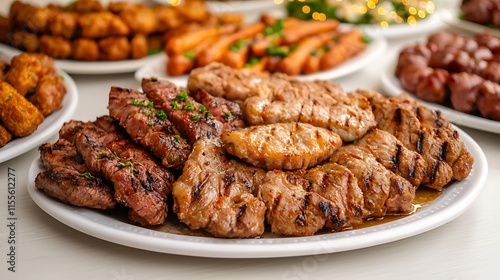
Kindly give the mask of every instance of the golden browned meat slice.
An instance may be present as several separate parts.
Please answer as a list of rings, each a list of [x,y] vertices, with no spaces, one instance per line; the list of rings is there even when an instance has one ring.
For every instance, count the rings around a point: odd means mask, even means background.
[[[12,136],[3,125],[2,126],[0,122],[0,147],[2,147],[4,146],[11,140]]]
[[[308,181],[302,178],[303,171],[289,172],[291,171],[274,170],[266,173],[263,183],[258,186],[258,196],[265,204],[267,208],[266,217],[266,222],[271,226],[271,233],[289,236],[309,236],[326,227],[336,231],[341,230],[345,225],[345,216],[340,212],[338,207],[330,201],[316,193],[307,191]]]
[[[46,170],[38,174],[35,180],[35,184],[38,189],[43,190],[46,194],[62,201],[73,205],[99,209],[109,209],[115,206],[112,190],[102,179],[91,174],[83,162],[83,160],[76,150],[75,146],[67,140],[59,139],[55,144],[44,144],[39,147],[40,157]]]
[[[398,140],[395,136],[386,131],[375,128],[363,136],[356,144],[357,145],[367,148],[384,167],[401,176],[410,182],[413,186],[418,187],[421,183],[427,173],[427,163],[420,154],[405,147],[402,142]]]
[[[298,90],[310,92],[323,92],[333,95],[341,94],[343,89],[337,84],[330,81],[299,81],[298,79],[279,73],[269,75],[245,70],[236,70],[221,63],[212,63],[204,67],[197,68],[190,72],[188,83],[188,88],[191,93],[197,92],[198,90],[202,89],[215,96],[222,97],[232,101],[242,101],[249,97],[256,96],[265,96],[282,91],[286,88],[294,88]]]
[[[305,190],[316,193],[321,196],[329,200],[338,207],[339,215],[346,217],[346,228],[351,228],[362,223],[366,215],[364,208],[364,199],[362,190],[359,188],[357,179],[351,171],[344,166],[334,163],[328,163],[311,168],[306,171],[303,177],[310,182]]]
[[[436,113],[432,118],[433,114],[420,108],[420,113],[418,117],[416,113],[418,107],[412,106],[410,102],[393,98],[386,98],[374,91],[364,91],[360,90],[359,92],[369,99],[378,123],[377,127],[387,131],[395,136],[408,148],[421,154],[427,163],[428,167],[427,175],[422,182],[423,185],[433,188],[438,189],[442,188],[452,180],[461,180],[467,177],[471,170],[474,160],[459,137],[458,132],[453,129],[449,126],[447,121],[433,121],[442,117]],[[408,108],[414,108],[409,111]]]
[[[444,127],[451,129],[453,128],[450,122],[447,118],[443,116],[441,112],[437,110],[433,110],[426,107],[421,104],[415,99],[406,93],[403,93],[393,98],[398,101],[401,107],[413,112],[419,121],[423,124],[428,126],[437,128]]]
[[[269,125],[254,126],[230,132],[224,132],[221,138],[228,153],[236,156],[252,165],[270,170],[277,169],[284,169],[289,170],[309,168],[328,159],[339,146],[343,145],[340,137],[335,133],[329,130],[302,123],[281,123]]]
[[[358,184],[364,195],[364,204],[368,217],[381,217],[387,214],[409,214],[413,209],[412,201],[415,195],[416,188],[409,182],[400,176],[395,174],[387,169],[379,163],[369,150],[363,147],[352,145],[340,147],[329,160],[346,167],[356,176]]]
[[[24,97],[17,92],[12,86],[5,82],[0,81],[0,119],[9,132],[14,135],[20,137],[26,136],[32,133],[44,119],[44,117],[39,110]]]
[[[227,157],[222,146],[221,138],[202,138],[193,145],[193,150],[184,166],[183,173],[174,184],[172,192],[174,203],[173,211],[177,213],[179,220],[187,225],[192,229],[203,229],[214,236],[230,238],[248,238],[260,236],[264,231],[264,217],[266,208],[263,202],[256,198],[253,194],[257,186],[261,185],[265,172],[261,169],[253,167]]]

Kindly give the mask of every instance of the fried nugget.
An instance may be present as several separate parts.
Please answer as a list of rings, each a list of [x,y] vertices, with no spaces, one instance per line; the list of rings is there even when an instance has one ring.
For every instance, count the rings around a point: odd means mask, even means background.
[[[43,35],[40,39],[40,51],[54,58],[59,59],[67,59],[71,54],[71,42],[63,38],[64,37]]]
[[[138,7],[133,10],[128,9],[122,11],[119,15],[122,20],[129,26],[132,33],[137,34],[135,33],[149,34],[155,32],[158,26],[158,21],[155,12],[151,9],[143,7]]]
[[[131,50],[129,40],[125,37],[109,37],[99,41],[98,43],[100,50],[100,60],[109,60],[111,61],[116,60],[123,60],[129,58]]]
[[[24,97],[15,90],[12,86],[5,82],[0,81],[0,118],[7,130],[14,135],[19,137],[23,137],[28,135],[35,131],[39,125],[44,119],[44,117],[40,111]]]
[[[77,24],[78,14],[74,13],[64,12],[59,12],[54,15],[49,23],[48,27],[51,32],[51,34],[57,36],[61,36],[66,39],[70,39],[74,36]]]
[[[96,41],[95,40],[83,38],[79,38],[79,39],[74,40],[72,44],[72,57],[74,60],[87,61],[94,61],[99,59],[99,47]]]
[[[105,11],[105,12],[92,13],[81,15],[78,20],[78,25],[81,31],[81,36],[85,38],[102,38],[110,36],[125,36],[130,33],[130,29],[123,21],[120,17],[109,12]]]
[[[11,140],[12,136],[6,129],[5,127],[0,124],[0,148],[4,146]]]
[[[146,56],[148,52],[148,40],[146,36],[142,34],[136,34],[132,39],[130,43],[131,47],[131,58],[134,59],[138,59],[142,58]]]
[[[52,75],[42,77],[39,82],[36,90],[34,94],[28,98],[31,103],[37,107],[44,116],[47,116],[61,107],[62,101],[66,93],[66,89],[64,84],[62,80],[59,76],[50,76]]]
[[[8,43],[17,48],[25,50],[28,52],[36,52],[39,50],[40,44],[39,38],[37,34],[36,34],[31,33],[23,31],[18,30],[14,31],[9,34]]]

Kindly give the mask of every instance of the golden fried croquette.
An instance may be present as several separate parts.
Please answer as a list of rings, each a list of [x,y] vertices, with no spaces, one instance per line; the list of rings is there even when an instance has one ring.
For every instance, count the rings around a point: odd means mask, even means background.
[[[130,31],[129,27],[126,25],[120,17],[111,13],[107,11],[92,13],[86,14],[79,16],[78,21],[78,25],[80,29],[80,33],[81,37],[94,39],[98,38],[102,38],[110,36],[124,36],[129,35]]]
[[[72,57],[74,60],[87,61],[94,61],[99,59],[99,47],[96,41],[95,40],[83,38],[79,38],[79,39],[74,40],[72,44]]]
[[[76,29],[78,17],[78,13],[59,12],[54,15],[49,23],[49,29],[52,35],[57,36],[61,36],[66,39],[70,40],[74,36]]]
[[[146,36],[142,34],[136,34],[132,39],[130,43],[131,49],[131,58],[134,59],[138,59],[147,56],[148,52],[148,41]]]
[[[122,60],[126,59],[130,57],[130,44],[127,38],[122,36],[123,37],[110,37],[102,39],[98,42],[100,53],[100,60]]]
[[[14,67],[8,70],[5,76],[5,81],[14,87],[20,95],[24,96],[35,91],[39,79],[37,73],[32,71],[28,68],[14,68]]]
[[[23,30],[29,30],[34,33],[44,33],[48,32],[48,24],[51,19],[56,13],[54,10],[47,8],[41,8],[37,7],[27,4],[14,4],[19,2],[15,1],[11,6],[11,10],[9,18],[11,19],[11,24],[18,29]]]
[[[35,130],[44,119],[44,117],[38,109],[24,97],[17,92],[13,87],[6,82],[0,81],[0,119],[7,130],[15,136],[22,137],[29,135]]]
[[[0,124],[0,148],[4,146],[11,140],[12,136],[2,124]]]
[[[19,56],[29,56],[33,58],[33,59],[37,59],[41,64],[42,67],[40,72],[38,72],[39,79],[46,75],[52,75],[59,76],[59,75],[55,67],[54,60],[54,59],[45,54],[41,53],[31,53],[29,54],[23,54],[13,57],[13,62],[17,60]]]
[[[104,11],[104,9],[103,5],[97,0],[77,0],[71,4],[68,8],[70,11],[75,12],[81,14]]]
[[[18,30],[11,32],[9,39],[10,44],[16,47],[27,51],[28,52],[36,52],[39,50],[40,44],[38,35],[36,34],[31,33],[19,30]]]
[[[142,5],[135,3],[126,2],[122,1],[117,1],[119,2],[110,2],[107,7],[109,11],[115,14],[119,14],[121,12],[125,10],[131,10],[135,9],[139,7],[143,7]]]
[[[63,38],[64,37],[56,36],[42,35],[40,38],[40,51],[46,54],[51,57],[58,59],[68,59],[71,55],[71,42]]]
[[[130,9],[123,10],[119,15],[122,20],[129,26],[132,33],[134,34],[139,33],[146,34],[150,34],[156,31],[158,25],[158,21],[154,11],[148,8],[138,6],[138,7],[132,10]]]
[[[65,94],[66,94],[66,89],[63,81],[60,76],[47,75],[41,78],[36,89],[35,93],[28,98],[29,101],[38,108],[41,113],[45,116],[49,115],[60,108]]]

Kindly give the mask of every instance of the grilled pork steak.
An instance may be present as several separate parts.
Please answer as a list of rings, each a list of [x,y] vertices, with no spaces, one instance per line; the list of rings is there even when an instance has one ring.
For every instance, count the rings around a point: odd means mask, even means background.
[[[412,151],[407,148],[394,136],[386,131],[375,128],[364,136],[355,144],[367,148],[384,167],[401,176],[410,182],[413,186],[418,187],[421,183],[427,173],[427,163],[419,153]]]
[[[169,121],[165,112],[155,109],[153,103],[144,94],[134,90],[125,89],[117,87],[112,87],[109,94],[109,101],[108,108],[112,117],[119,121],[120,125],[125,129],[132,139],[146,148],[161,159],[164,166],[169,167],[174,167],[181,166],[186,160],[190,150],[190,145],[183,139],[173,124]]]
[[[422,184],[431,188],[440,189],[452,180],[461,180],[468,176],[472,168],[473,158],[466,149],[464,143],[460,140],[457,132],[444,125],[439,126],[428,118],[422,118],[423,124],[418,118],[414,110],[408,110],[409,103],[404,101],[402,106],[400,101],[393,98],[386,98],[374,91],[360,91],[359,92],[368,98],[372,105],[375,116],[378,123],[376,127],[387,131],[395,136],[408,148],[421,154],[427,163],[428,167],[427,175],[423,180]]]
[[[186,91],[180,89],[172,83],[165,81],[159,81],[155,79],[143,79],[141,84],[143,90],[150,99],[167,113],[168,117],[174,124],[184,138],[185,137],[191,145],[202,137],[216,137],[220,135],[222,130],[222,123],[209,114],[206,108],[189,96]]]
[[[35,186],[49,195],[66,203],[78,206],[100,209],[107,209],[112,208],[116,205],[113,199],[112,189],[99,178],[89,173],[74,145],[64,139],[60,139],[54,144],[42,144],[39,149],[42,162],[46,170],[38,174],[35,180]]]
[[[253,195],[256,186],[260,185],[265,172],[261,169],[253,167],[227,157],[219,138],[202,138],[193,145],[193,150],[184,166],[183,173],[173,185],[174,210],[177,214],[180,220],[192,229],[203,229],[215,237],[246,238],[260,236],[264,231],[264,216],[266,209],[265,205]]]
[[[266,217],[266,221],[271,227],[271,232],[277,234],[291,236],[310,236],[325,227],[338,231],[345,227],[345,216],[340,212],[338,207],[330,201],[321,196],[316,193],[307,191],[308,181],[301,177],[304,171],[288,172],[277,170],[266,172],[263,183],[257,186],[259,199],[263,201],[267,208]]]
[[[326,129],[315,127],[311,125],[302,123],[281,123],[261,126],[254,126],[231,132],[227,132],[223,133],[222,138],[227,152],[255,166],[270,170],[277,169],[285,169],[289,170],[300,169],[306,169],[328,159],[333,153],[342,143],[340,137],[335,133]]]
[[[415,195],[416,187],[400,176],[393,173],[382,166],[370,152],[369,150],[363,147],[352,145],[340,147],[336,150],[330,161],[344,166],[350,170],[357,179],[358,185],[362,191],[364,196],[364,206],[369,217],[381,217],[386,214],[408,214],[413,210],[413,206],[411,202]]]

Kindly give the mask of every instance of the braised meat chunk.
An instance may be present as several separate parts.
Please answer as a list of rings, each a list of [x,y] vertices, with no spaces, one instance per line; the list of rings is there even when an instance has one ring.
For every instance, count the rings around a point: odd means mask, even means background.
[[[173,185],[174,210],[180,220],[192,229],[203,229],[214,236],[230,238],[247,238],[259,236],[264,232],[264,216],[266,209],[265,204],[253,195],[255,188],[261,184],[265,172],[261,169],[253,167],[227,157],[220,138],[202,138],[193,145],[193,150],[184,166],[183,173]]]
[[[187,158],[191,146],[182,138],[177,130],[169,120],[166,113],[161,110],[155,109],[153,102],[149,101],[146,96],[138,91],[116,87],[112,87],[109,94],[109,102],[108,107],[111,115],[114,119],[118,120],[120,124],[135,141],[145,147],[161,159],[163,164],[167,167],[181,166]]]
[[[154,79],[142,79],[142,89],[150,99],[167,113],[169,119],[172,121],[183,137],[187,139],[190,144],[203,137],[219,137],[222,130],[222,123],[215,119],[206,109],[203,105],[197,102],[184,90],[180,89],[172,83],[164,81],[160,81]]]
[[[315,127],[311,125],[303,123],[281,123],[261,126],[254,126],[231,132],[227,132],[223,133],[222,138],[227,152],[255,166],[270,170],[277,169],[285,169],[289,170],[300,169],[306,169],[328,159],[333,153],[342,143],[340,137],[335,133],[326,129]]]

